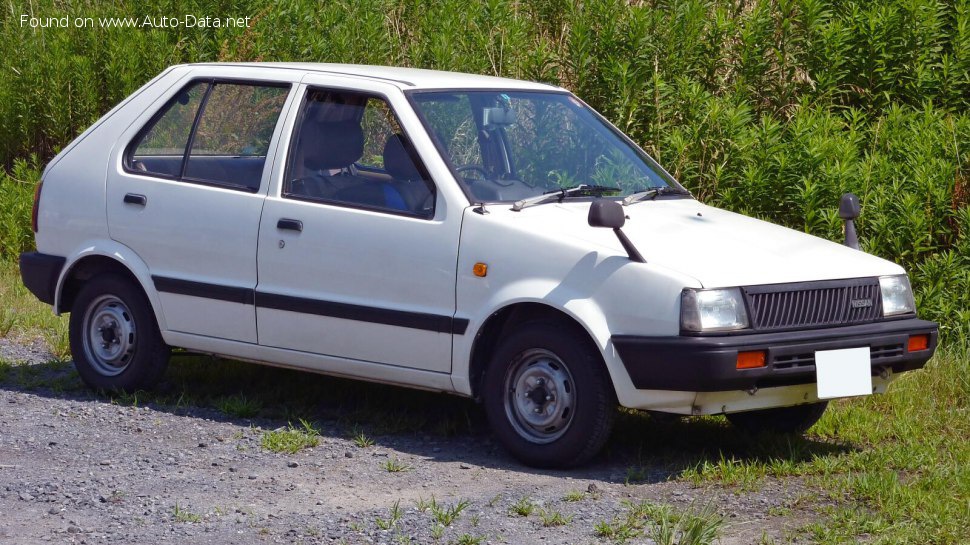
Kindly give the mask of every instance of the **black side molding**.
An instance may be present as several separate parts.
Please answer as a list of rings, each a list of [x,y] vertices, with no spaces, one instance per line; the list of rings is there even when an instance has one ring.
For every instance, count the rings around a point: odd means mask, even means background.
[[[271,309],[373,323],[459,335],[464,335],[470,320],[448,316],[342,303],[255,291],[251,289],[206,283],[153,275],[152,278],[156,291],[231,302]]]
[[[205,298],[250,305],[254,305],[254,290],[245,288],[205,283],[153,275],[152,279],[157,291],[162,292]]]
[[[23,284],[41,301],[52,306],[55,301],[56,284],[67,258],[37,252],[21,253],[19,260],[19,266]]]
[[[453,318],[449,316],[357,305],[262,292],[257,292],[256,299],[257,307],[367,322],[460,335],[467,329],[469,321],[465,319]]]

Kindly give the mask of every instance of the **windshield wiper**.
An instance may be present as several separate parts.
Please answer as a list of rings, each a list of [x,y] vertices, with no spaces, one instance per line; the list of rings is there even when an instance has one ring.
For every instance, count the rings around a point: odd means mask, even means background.
[[[668,186],[658,186],[656,187],[652,187],[640,192],[634,193],[624,198],[622,202],[623,206],[627,206],[634,203],[647,199],[656,199],[656,197],[663,195],[692,195],[689,191],[679,188]]]
[[[572,187],[553,190],[540,195],[517,201],[512,206],[512,211],[520,211],[527,207],[538,204],[555,201],[562,202],[563,199],[573,196],[597,196],[613,192],[620,192],[621,188],[606,186],[581,184]]]

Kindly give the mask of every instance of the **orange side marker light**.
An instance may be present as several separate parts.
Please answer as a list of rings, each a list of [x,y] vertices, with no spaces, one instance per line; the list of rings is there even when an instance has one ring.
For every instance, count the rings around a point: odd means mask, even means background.
[[[473,267],[473,274],[478,277],[484,277],[487,275],[487,271],[488,267],[486,263],[476,262]]]
[[[766,363],[766,351],[747,351],[747,352],[738,352],[736,368],[739,369],[751,369],[765,367]]]
[[[908,342],[907,351],[910,352],[920,351],[928,349],[929,343],[929,334],[921,334],[919,335],[913,335],[909,337]]]

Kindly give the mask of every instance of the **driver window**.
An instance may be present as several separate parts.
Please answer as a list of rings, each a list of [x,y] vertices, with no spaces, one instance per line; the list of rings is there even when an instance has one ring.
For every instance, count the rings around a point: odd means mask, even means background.
[[[404,134],[388,103],[382,98],[360,93],[338,90],[310,89],[304,101],[290,155],[284,197],[318,201],[386,212],[430,218],[434,214],[435,187],[409,141]]]

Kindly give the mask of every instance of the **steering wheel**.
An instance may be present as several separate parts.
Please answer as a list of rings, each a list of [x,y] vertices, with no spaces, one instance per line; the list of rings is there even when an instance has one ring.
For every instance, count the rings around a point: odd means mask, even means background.
[[[467,171],[473,171],[477,172],[481,174],[481,179],[484,180],[488,178],[488,175],[486,171],[483,166],[471,164],[456,167],[456,172],[462,174]]]

